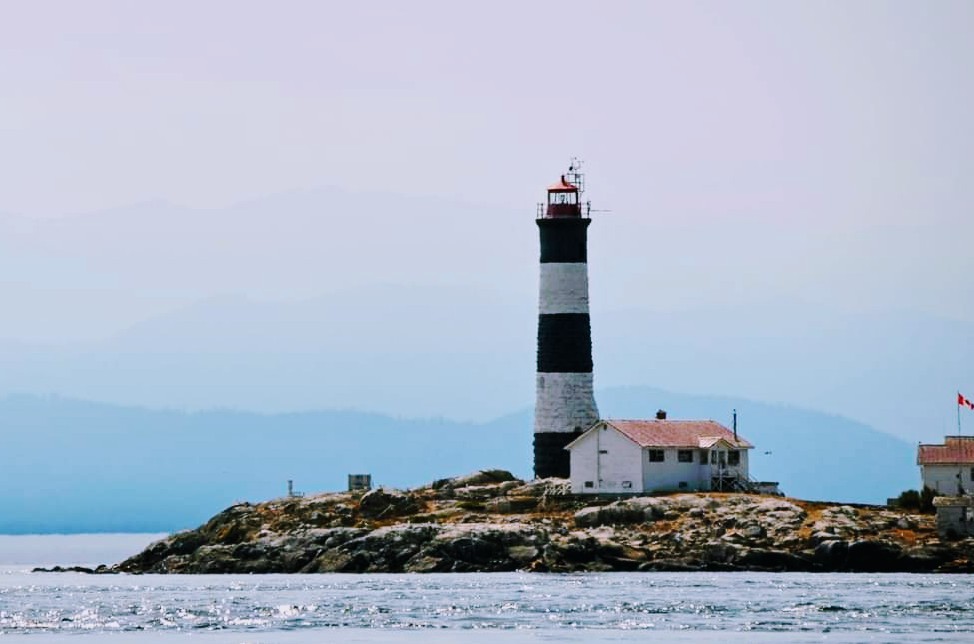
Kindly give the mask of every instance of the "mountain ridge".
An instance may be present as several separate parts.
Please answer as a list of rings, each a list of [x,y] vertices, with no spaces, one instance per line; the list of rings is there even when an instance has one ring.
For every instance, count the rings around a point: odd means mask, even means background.
[[[258,413],[235,410],[182,411],[146,409],[61,398],[20,395],[0,398],[0,421],[4,426],[5,448],[0,455],[0,486],[9,492],[0,498],[0,533],[51,532],[170,531],[195,525],[235,501],[270,499],[283,493],[285,480],[293,479],[299,490],[344,490],[346,473],[371,473],[377,486],[412,487],[461,472],[503,467],[527,479],[531,470],[531,409],[526,407],[483,424],[442,419],[410,419],[352,410],[326,410],[279,413]],[[881,502],[918,482],[913,445],[854,421],[821,413],[733,398],[693,396],[640,387],[597,391],[602,416],[650,417],[662,406],[675,418],[712,418],[728,424],[732,408],[738,409],[740,433],[757,445],[750,463],[753,477],[780,481],[783,490],[791,495],[819,500]],[[828,476],[822,476],[822,466],[828,463]]]
[[[533,400],[536,298],[471,287],[451,286],[406,287],[389,284],[346,290],[312,298],[267,300],[244,294],[207,297],[132,325],[104,340],[53,345],[20,341],[0,342],[0,392],[56,392],[70,397],[149,406],[259,408],[266,411],[347,406],[413,417],[436,415],[485,422]],[[911,440],[932,441],[953,430],[953,397],[974,359],[974,326],[961,322],[887,315],[836,316],[809,308],[755,309],[758,323],[728,309],[682,312],[606,307],[593,303],[593,351],[597,387],[665,384],[668,389],[722,394],[830,410]]]

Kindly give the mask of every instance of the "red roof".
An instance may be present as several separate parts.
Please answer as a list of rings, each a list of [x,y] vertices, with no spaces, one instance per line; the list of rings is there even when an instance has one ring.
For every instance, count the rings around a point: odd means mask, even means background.
[[[974,464],[974,436],[946,436],[944,444],[919,444],[917,461],[919,465],[930,464]]]
[[[562,175],[557,183],[550,185],[547,189],[549,192],[554,191],[577,191],[578,189],[576,186],[566,181],[564,175]]]
[[[734,434],[730,429],[712,420],[606,420],[606,422],[642,447],[681,447],[692,448],[707,447],[718,439],[722,439],[735,446],[743,448],[750,448],[754,446],[741,436],[735,439]]]

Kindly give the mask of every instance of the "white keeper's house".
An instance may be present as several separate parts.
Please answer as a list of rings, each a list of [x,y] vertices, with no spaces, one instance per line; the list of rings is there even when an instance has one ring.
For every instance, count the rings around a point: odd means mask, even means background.
[[[930,488],[938,494],[950,496],[968,494],[974,494],[974,436],[958,435],[954,436],[945,436],[944,444],[919,444],[918,449],[917,462],[920,467],[923,486]]]
[[[572,492],[576,494],[599,493],[625,494],[664,491],[726,491],[755,489],[748,475],[748,451],[754,446],[730,429],[712,420],[667,420],[665,412],[661,411],[655,420],[599,420],[565,447],[570,453],[570,478]]]

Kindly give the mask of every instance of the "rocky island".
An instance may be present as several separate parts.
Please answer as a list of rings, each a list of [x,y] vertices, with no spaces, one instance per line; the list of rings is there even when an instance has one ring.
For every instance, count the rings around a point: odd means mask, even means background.
[[[155,573],[483,572],[520,570],[546,572],[599,571],[779,571],[972,572],[973,539],[946,542],[938,538],[932,515],[914,515],[880,506],[845,505],[739,493],[687,493],[610,499],[571,496],[564,479],[519,480],[506,471],[492,470],[436,482],[407,492],[384,489],[355,493],[333,493],[233,505],[196,529],[174,534],[115,566],[102,566],[94,572]]]

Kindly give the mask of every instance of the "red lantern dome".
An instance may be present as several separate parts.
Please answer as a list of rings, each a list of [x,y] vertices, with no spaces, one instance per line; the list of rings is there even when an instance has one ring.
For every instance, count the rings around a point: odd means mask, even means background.
[[[559,181],[547,188],[547,205],[544,218],[581,218],[582,214],[579,198],[579,188],[566,180],[563,174]]]

